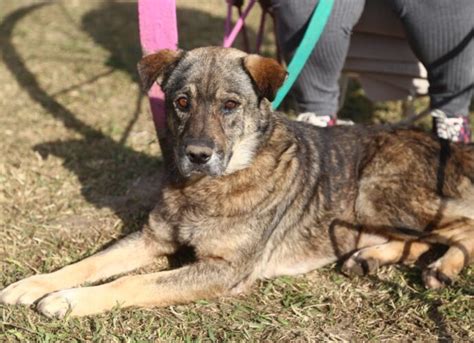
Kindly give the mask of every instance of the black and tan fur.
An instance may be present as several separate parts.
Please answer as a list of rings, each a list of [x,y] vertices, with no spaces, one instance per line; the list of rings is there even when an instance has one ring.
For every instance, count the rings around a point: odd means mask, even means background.
[[[470,146],[454,145],[414,130],[358,127],[319,128],[290,120],[272,111],[270,102],[287,74],[275,61],[232,49],[202,48],[186,52],[164,50],[146,57],[139,63],[139,72],[146,88],[157,80],[165,91],[168,129],[166,158],[169,164],[160,199],[150,216],[149,223],[141,232],[133,234],[104,251],[52,273],[34,276],[10,285],[0,293],[0,301],[9,304],[31,304],[39,300],[37,309],[48,316],[85,315],[104,312],[119,304],[123,306],[163,306],[240,293],[247,290],[257,279],[304,273],[334,261],[343,260],[343,272],[359,274],[376,271],[377,266],[394,263],[414,263],[434,245],[443,244],[448,250],[423,270],[423,280],[427,287],[436,288],[455,279],[463,267],[472,262],[474,254],[474,149]],[[177,269],[142,275],[125,276],[98,286],[72,288],[87,282],[94,282],[150,264],[158,256],[171,255],[184,248],[193,253],[194,261]]]

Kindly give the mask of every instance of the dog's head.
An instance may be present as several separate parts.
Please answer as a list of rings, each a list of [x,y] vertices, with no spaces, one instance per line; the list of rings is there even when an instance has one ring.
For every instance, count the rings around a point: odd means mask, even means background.
[[[249,55],[235,49],[210,47],[197,49],[186,52],[182,51],[162,50],[144,57],[138,64],[138,70],[145,90],[149,89],[154,82],[158,83],[165,94],[167,124],[172,136],[174,159],[181,174],[186,177],[192,174],[204,174],[217,176],[231,173],[249,166],[268,126],[271,113],[271,103],[277,90],[282,85],[287,73],[275,60],[255,55]]]

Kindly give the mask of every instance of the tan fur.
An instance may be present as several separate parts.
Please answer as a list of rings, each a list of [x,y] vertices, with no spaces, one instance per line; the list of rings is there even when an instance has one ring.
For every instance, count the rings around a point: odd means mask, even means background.
[[[258,138],[255,134],[244,138],[238,141],[234,147],[234,153],[226,169],[225,174],[231,174],[237,171],[247,168],[252,162],[256,153],[256,150],[258,146]]]
[[[355,274],[362,275],[375,272],[379,266],[398,263],[409,264],[415,263],[421,255],[430,250],[431,246],[429,243],[413,241],[408,242],[396,240],[393,240],[386,243],[370,246],[360,250],[353,254],[350,258],[346,260],[342,268],[343,271],[349,274]]]
[[[137,306],[145,307],[166,306],[190,302],[197,299],[218,297],[224,290],[218,287],[202,288],[197,289],[176,287],[173,283],[159,282],[171,278],[179,278],[180,274],[187,269],[185,266],[182,270],[167,271],[143,275],[136,275],[123,277],[115,281],[101,285],[88,287],[68,289],[53,293],[38,303],[38,308],[41,312],[50,317],[62,317],[66,315],[69,309],[73,309],[72,314],[75,316],[82,316],[104,312],[116,306],[124,307]]]

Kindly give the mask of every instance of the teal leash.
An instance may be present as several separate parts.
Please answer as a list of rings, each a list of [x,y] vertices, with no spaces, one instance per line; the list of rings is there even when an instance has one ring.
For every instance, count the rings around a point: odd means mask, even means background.
[[[302,40],[288,66],[288,76],[281,88],[278,91],[272,105],[273,109],[277,109],[291,88],[298,77],[317,43],[318,42],[330,16],[334,1],[335,0],[319,0],[319,3],[313,13]]]

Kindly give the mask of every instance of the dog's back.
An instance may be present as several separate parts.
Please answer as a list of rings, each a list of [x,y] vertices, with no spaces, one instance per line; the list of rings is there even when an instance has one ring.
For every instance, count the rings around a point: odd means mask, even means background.
[[[303,228],[304,233],[297,230],[285,234],[286,244],[298,245],[298,254],[286,246],[273,249],[273,257],[265,276],[303,272],[321,264],[350,255],[357,251],[358,255],[348,260],[343,269],[348,273],[366,273],[383,264],[399,262],[412,263],[438,243],[450,246],[448,252],[440,259],[432,263],[424,272],[425,283],[431,287],[438,287],[443,283],[450,282],[471,259],[474,248],[473,236],[474,204],[474,151],[473,147],[454,144],[438,139],[418,130],[383,127],[339,127],[322,129],[281,119],[281,124],[286,126],[298,143],[298,149],[292,152],[301,163],[298,181],[288,179],[288,185],[282,183],[282,192],[288,195],[285,201],[305,210],[300,213],[298,219],[286,226]],[[359,252],[367,248],[365,259]],[[309,244],[298,242],[303,236]],[[384,251],[386,256],[380,257],[380,251]]]

